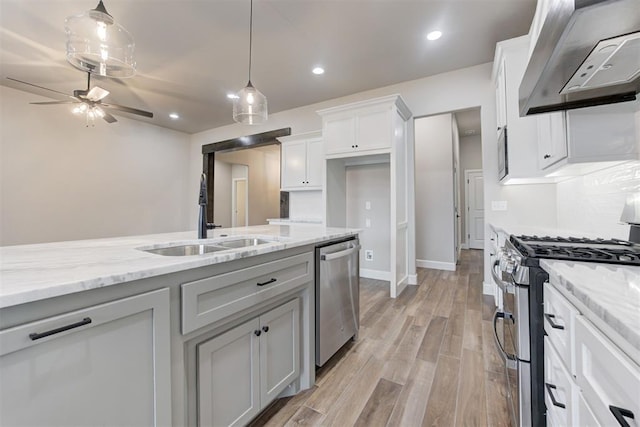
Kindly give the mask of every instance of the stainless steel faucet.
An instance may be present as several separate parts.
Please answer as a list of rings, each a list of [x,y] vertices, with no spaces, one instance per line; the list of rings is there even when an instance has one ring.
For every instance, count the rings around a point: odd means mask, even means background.
[[[207,239],[207,230],[222,227],[221,225],[217,225],[213,223],[207,223],[206,216],[207,206],[208,200],[207,191],[206,174],[202,173],[201,175],[199,197],[199,209],[198,232],[198,239]]]

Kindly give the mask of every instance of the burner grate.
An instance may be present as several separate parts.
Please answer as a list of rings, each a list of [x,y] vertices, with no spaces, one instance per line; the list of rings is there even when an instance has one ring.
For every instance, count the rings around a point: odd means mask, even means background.
[[[640,246],[626,241],[615,239],[597,239],[550,237],[526,236],[511,236],[510,241],[523,256],[531,258],[539,258],[575,261],[596,262],[640,266]]]

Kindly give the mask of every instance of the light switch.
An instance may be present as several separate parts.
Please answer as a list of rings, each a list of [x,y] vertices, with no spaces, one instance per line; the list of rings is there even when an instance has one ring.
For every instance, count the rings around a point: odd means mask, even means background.
[[[365,204],[365,208],[366,210],[370,210],[371,208],[371,203],[370,201],[366,201]]]
[[[507,211],[507,201],[492,201],[491,203],[491,207],[492,211]]]
[[[369,218],[366,218],[365,221],[365,226],[366,228],[370,228],[371,226],[371,222]]]

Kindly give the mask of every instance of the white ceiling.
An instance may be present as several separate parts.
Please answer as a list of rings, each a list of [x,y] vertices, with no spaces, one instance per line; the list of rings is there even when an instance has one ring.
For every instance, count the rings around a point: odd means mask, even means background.
[[[496,42],[527,33],[535,8],[534,0],[254,0],[254,34],[252,82],[268,99],[270,113],[281,111],[400,82],[419,78],[492,61]],[[231,102],[226,97],[227,92],[236,92],[246,84],[248,63],[249,0],[104,0],[108,12],[133,35],[136,43],[137,75],[128,79],[95,78],[94,83],[112,92],[106,101],[155,112],[155,118],[142,120],[184,132],[193,133],[232,123]],[[43,95],[48,93],[7,80],[8,76],[71,94],[74,89],[84,88],[86,76],[65,61],[64,17],[94,8],[98,0],[0,0],[0,84]],[[435,28],[443,31],[442,39],[429,43],[424,35]],[[312,75],[311,68],[320,64],[327,70],[323,76]],[[171,120],[167,115],[172,112],[180,113],[180,120]],[[32,108],[66,108],[62,106],[35,106]]]

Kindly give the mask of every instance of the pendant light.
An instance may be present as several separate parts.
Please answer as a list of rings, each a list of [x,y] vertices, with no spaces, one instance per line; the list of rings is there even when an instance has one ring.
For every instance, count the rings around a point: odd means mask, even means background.
[[[236,97],[233,102],[233,120],[239,123],[253,125],[260,124],[266,121],[268,116],[267,105],[267,100],[265,96],[252,85],[251,80],[252,39],[253,5],[253,0],[251,0],[250,17],[249,59],[249,76],[247,86],[238,92]]]
[[[114,21],[113,17],[107,11],[102,0],[100,0],[95,9],[89,10],[82,14],[68,17],[65,21],[65,31],[67,36],[66,51],[66,58],[69,63],[80,70],[103,76],[119,78],[130,77],[135,74],[135,63],[133,54],[135,45],[132,37],[127,30]]]

